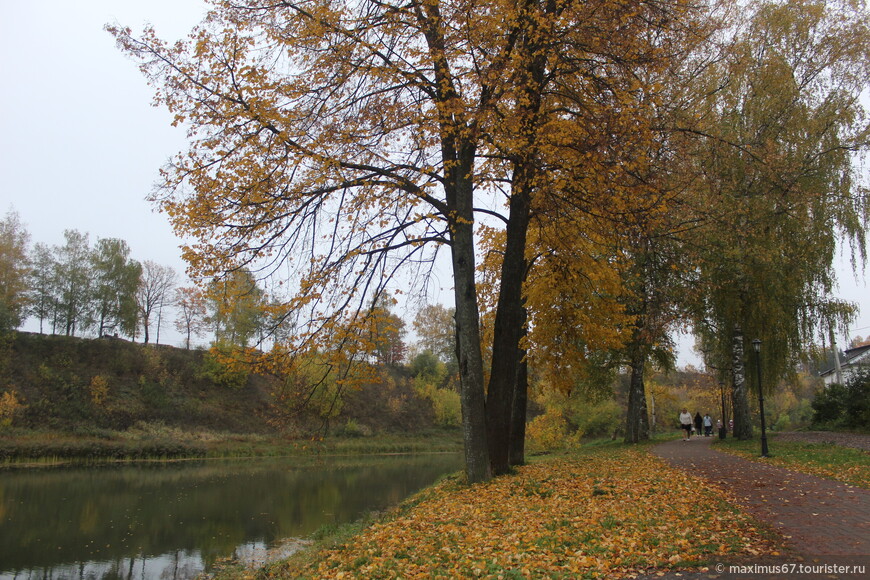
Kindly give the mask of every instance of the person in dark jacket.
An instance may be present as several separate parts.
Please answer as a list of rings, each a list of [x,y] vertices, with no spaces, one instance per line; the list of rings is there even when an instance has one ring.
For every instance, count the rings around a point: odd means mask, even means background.
[[[703,432],[702,429],[703,423],[703,419],[699,412],[696,412],[694,419],[695,432],[696,432],[698,436],[701,436]]]
[[[704,436],[707,437],[712,436],[713,422],[711,416],[707,412],[703,418]]]

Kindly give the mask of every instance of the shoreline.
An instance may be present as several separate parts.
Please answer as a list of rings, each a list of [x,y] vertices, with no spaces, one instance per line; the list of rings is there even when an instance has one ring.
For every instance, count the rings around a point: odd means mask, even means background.
[[[183,432],[174,436],[132,436],[124,432],[113,433],[111,438],[84,437],[66,432],[16,430],[13,434],[0,434],[0,469],[22,468],[27,469],[50,467],[125,464],[154,462],[161,463],[223,459],[259,459],[289,457],[311,458],[324,457],[382,456],[427,453],[462,453],[461,434],[457,431],[440,431],[433,433],[407,434],[379,434],[366,437],[329,437],[317,440],[231,433],[208,433],[204,442],[202,432]]]

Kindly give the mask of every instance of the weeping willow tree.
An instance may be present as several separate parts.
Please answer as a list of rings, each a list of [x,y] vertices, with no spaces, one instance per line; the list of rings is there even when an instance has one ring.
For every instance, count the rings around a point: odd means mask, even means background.
[[[858,177],[858,163],[868,147],[868,127],[860,95],[870,84],[870,24],[862,2],[801,0],[789,2],[766,2],[755,4],[745,25],[737,35],[732,58],[715,68],[708,80],[711,116],[710,137],[697,157],[703,165],[703,196],[710,212],[710,226],[704,230],[702,266],[703,298],[699,301],[695,323],[707,364],[731,376],[736,436],[744,440],[752,435],[747,389],[757,373],[744,374],[744,354],[748,341],[758,338],[763,342],[763,383],[769,387],[789,370],[806,345],[833,325],[847,325],[854,315],[854,305],[830,299],[836,280],[833,265],[838,238],[849,241],[854,261],[864,262],[868,201],[867,190]]]

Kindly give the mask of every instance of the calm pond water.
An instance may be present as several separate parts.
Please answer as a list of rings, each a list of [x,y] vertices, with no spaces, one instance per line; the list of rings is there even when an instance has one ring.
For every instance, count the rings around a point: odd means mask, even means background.
[[[258,557],[282,539],[306,537],[324,524],[354,521],[369,511],[386,509],[447,473],[461,469],[461,455],[423,455],[312,459],[284,458],[136,464],[116,466],[0,470],[0,578],[52,578],[125,579],[190,578],[210,568],[218,559],[234,556],[242,559]]]

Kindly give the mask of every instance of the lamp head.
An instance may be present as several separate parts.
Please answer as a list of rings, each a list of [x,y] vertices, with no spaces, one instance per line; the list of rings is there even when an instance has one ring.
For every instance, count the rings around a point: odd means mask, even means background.
[[[752,341],[753,348],[756,353],[760,353],[761,345],[762,341],[757,338]]]

